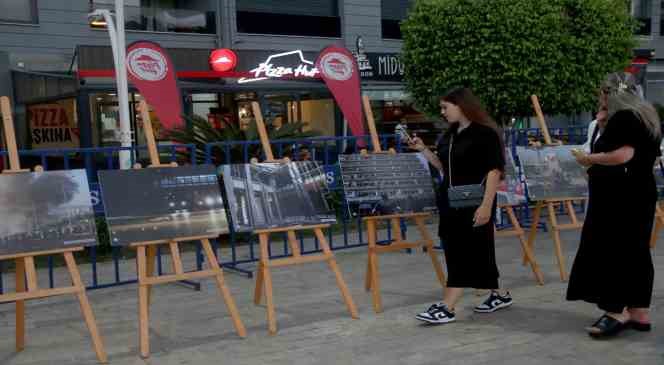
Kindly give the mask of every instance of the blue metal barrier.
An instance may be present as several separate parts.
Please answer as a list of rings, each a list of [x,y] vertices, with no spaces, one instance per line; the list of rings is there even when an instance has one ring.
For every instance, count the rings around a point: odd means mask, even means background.
[[[92,197],[96,215],[103,216],[103,208],[97,175],[98,170],[118,169],[118,155],[120,151],[131,151],[132,163],[149,163],[146,146],[133,147],[111,147],[31,150],[20,150],[19,154],[23,168],[32,168],[40,164],[45,170],[86,169]],[[301,153],[305,148],[309,152],[306,158],[317,161],[325,170],[331,183],[331,189],[339,194],[343,203],[343,186],[337,183],[339,176],[336,166],[339,154],[360,152],[360,141],[369,148],[373,148],[370,136],[350,137],[316,137],[312,138],[275,140],[271,142],[277,158],[290,157],[293,161],[306,157]],[[159,145],[158,149],[163,162],[177,162],[183,164],[196,164],[200,162],[214,164],[249,163],[252,157],[263,159],[259,141],[225,141],[209,143],[204,146],[204,156],[197,156],[196,145]],[[251,277],[251,271],[240,266],[257,262],[257,242],[252,235],[240,242],[241,235],[231,232],[228,236],[228,244],[221,244],[217,239],[212,242],[218,254],[222,248],[230,250],[230,255],[219,255],[222,266],[240,271]],[[120,266],[125,249],[116,246],[109,249],[113,264],[113,275],[109,278],[102,277],[98,270],[99,251],[110,248],[98,246],[85,250],[91,266],[91,275],[89,289],[97,289],[137,282],[134,275],[122,272]],[[331,249],[336,250],[363,246],[367,244],[361,217],[350,217],[347,207],[343,206],[339,222],[326,232]],[[528,145],[528,137],[541,138],[541,131],[537,129],[505,130],[506,141],[511,145]],[[585,128],[552,129],[552,138],[564,139],[576,144],[585,142]],[[398,151],[402,151],[401,141],[394,135],[381,135],[379,139],[382,149],[394,148]],[[282,245],[271,247],[271,257],[281,257],[291,255],[285,234]],[[305,247],[305,236],[299,232],[298,237],[303,254],[320,251],[317,240],[312,236],[313,248]],[[53,257],[48,258],[48,271],[50,288],[55,285]],[[196,246],[196,268],[200,269],[204,263],[200,245]],[[520,210],[519,217],[526,223],[529,219],[529,210],[527,205]],[[383,244],[391,241],[391,228],[388,224],[386,236],[378,243]],[[162,253],[158,250],[158,274],[162,274]],[[246,257],[239,257],[240,246],[248,250]],[[2,265],[0,267],[0,294],[3,289]],[[334,241],[335,236],[341,236],[344,242]],[[0,151],[0,157],[7,156],[7,151]],[[406,226],[402,224],[404,235]]]

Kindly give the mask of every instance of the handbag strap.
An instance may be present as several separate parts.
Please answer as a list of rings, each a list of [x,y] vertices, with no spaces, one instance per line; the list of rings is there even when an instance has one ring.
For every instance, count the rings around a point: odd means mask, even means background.
[[[448,152],[448,160],[449,182],[449,186],[450,188],[454,188],[453,184],[452,183],[452,151],[453,147],[454,133],[457,133],[453,131],[450,137],[450,144]],[[485,176],[480,185],[483,185],[486,181],[487,177]]]

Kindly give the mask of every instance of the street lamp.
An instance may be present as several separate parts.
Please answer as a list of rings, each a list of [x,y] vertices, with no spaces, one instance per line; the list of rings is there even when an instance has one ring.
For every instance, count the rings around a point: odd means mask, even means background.
[[[91,25],[101,26],[105,25],[109,33],[111,46],[114,60],[118,100],[119,104],[120,131],[119,134],[122,149],[119,153],[119,164],[121,169],[127,169],[131,168],[131,157],[132,137],[130,122],[127,73],[125,64],[126,56],[125,24],[124,17],[124,0],[115,0],[115,15],[117,22],[114,22],[111,12],[107,9],[97,9],[87,15]]]

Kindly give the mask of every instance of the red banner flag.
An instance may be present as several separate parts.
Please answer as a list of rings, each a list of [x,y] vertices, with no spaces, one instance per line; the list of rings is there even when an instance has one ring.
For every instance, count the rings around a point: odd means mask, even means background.
[[[156,43],[147,41],[138,41],[129,45],[127,51],[126,65],[128,73],[128,78],[138,89],[145,99],[153,107],[163,129],[168,130],[183,124],[182,115],[182,102],[177,83],[175,68],[167,52]]]
[[[328,46],[320,53],[316,62],[316,66],[328,88],[329,88],[341,110],[350,127],[351,131],[354,136],[360,136],[365,135],[361,100],[360,79],[359,69],[358,69],[355,58],[347,49],[336,46]],[[365,140],[358,140],[359,146],[365,146]]]

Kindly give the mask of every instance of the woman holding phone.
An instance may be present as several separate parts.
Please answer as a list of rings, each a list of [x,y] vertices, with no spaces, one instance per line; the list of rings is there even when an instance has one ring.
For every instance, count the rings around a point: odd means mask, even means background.
[[[496,193],[505,165],[504,148],[498,127],[485,110],[477,97],[467,88],[455,88],[440,98],[441,115],[450,123],[450,127],[440,140],[435,154],[426,147],[419,138],[411,138],[409,147],[422,153],[433,166],[444,174],[441,189],[439,235],[444,243],[444,251],[448,275],[446,288],[442,302],[432,305],[425,311],[416,315],[417,319],[428,323],[441,324],[456,321],[455,308],[463,293],[463,288],[491,289],[489,297],[481,304],[474,308],[475,312],[488,313],[510,306],[513,302],[509,292],[499,293],[498,274],[495,255],[494,228],[496,205]],[[455,194],[447,195],[453,189],[466,186],[477,186],[482,183],[481,199],[476,206],[453,207],[457,204],[450,204],[450,199],[456,199]]]

